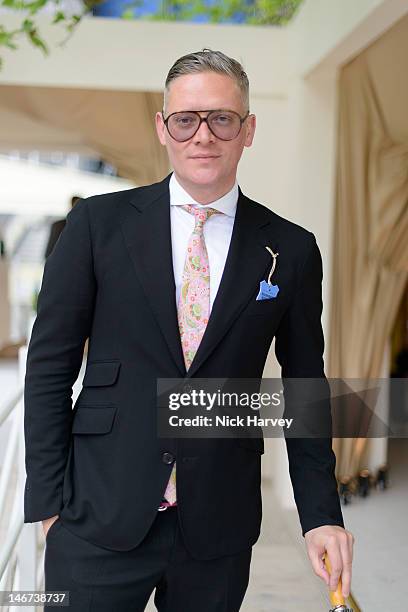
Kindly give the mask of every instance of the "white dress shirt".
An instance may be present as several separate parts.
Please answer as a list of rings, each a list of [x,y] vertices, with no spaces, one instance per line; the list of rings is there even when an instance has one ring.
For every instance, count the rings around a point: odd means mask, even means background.
[[[219,287],[230,243],[235,216],[238,197],[238,185],[237,180],[231,190],[220,198],[206,205],[199,204],[184,189],[177,180],[173,171],[169,182],[170,200],[170,212],[172,251],[173,266],[176,288],[176,304],[178,304],[181,291],[182,276],[187,250],[188,242],[195,225],[195,216],[181,208],[182,205],[191,204],[196,205],[201,208],[214,208],[225,214],[215,214],[205,221],[203,232],[208,254],[210,271],[210,313]]]

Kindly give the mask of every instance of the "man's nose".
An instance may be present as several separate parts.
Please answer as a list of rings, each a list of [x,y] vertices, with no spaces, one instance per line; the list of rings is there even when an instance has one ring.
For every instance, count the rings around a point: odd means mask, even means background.
[[[209,128],[206,121],[202,121],[202,122],[199,128],[193,138],[194,141],[199,142],[207,142],[212,141],[216,138],[215,137]]]

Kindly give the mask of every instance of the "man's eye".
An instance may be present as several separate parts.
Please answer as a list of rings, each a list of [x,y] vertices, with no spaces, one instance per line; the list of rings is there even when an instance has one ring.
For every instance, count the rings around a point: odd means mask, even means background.
[[[189,125],[194,121],[192,117],[184,116],[181,117],[177,117],[176,119],[176,123],[177,123],[180,125]]]
[[[219,123],[225,124],[228,123],[232,121],[232,119],[230,116],[226,115],[216,115],[213,120]]]

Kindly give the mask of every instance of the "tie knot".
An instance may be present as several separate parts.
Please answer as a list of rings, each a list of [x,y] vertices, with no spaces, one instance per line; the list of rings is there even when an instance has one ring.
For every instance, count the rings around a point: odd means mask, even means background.
[[[224,214],[219,211],[215,209],[210,207],[206,208],[198,208],[197,206],[188,204],[181,207],[191,214],[195,216],[195,226],[194,230],[202,229],[205,222],[210,217],[214,214]]]

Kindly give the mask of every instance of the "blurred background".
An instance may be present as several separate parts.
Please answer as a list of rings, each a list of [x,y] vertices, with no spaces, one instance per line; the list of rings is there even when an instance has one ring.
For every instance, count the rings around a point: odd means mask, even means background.
[[[250,82],[250,111],[258,117],[253,147],[245,150],[237,173],[242,192],[315,233],[323,258],[323,317],[326,377],[363,381],[382,378],[385,390],[377,404],[378,416],[399,434],[387,437],[334,439],[339,489],[346,526],[355,536],[351,607],[369,612],[402,609],[408,598],[405,564],[408,536],[405,521],[408,490],[407,385],[393,386],[393,381],[407,379],[408,363],[408,6],[405,0],[315,0],[142,1],[109,0],[105,2],[41,0],[26,4],[13,0],[0,0],[0,577],[0,589],[42,589],[44,540],[40,524],[23,525],[24,443],[22,432],[22,391],[27,346],[35,316],[44,263],[64,227],[65,217],[77,198],[158,182],[171,171],[166,152],[157,139],[154,123],[155,112],[162,109],[164,80],[171,65],[181,55],[207,47],[220,50],[242,62]],[[263,463],[264,517],[262,535],[254,550],[250,584],[243,608],[244,612],[293,612],[303,606],[321,612],[329,610],[327,588],[313,573],[306,555],[290,484],[284,439],[267,439]],[[279,377],[280,373],[272,346],[263,377]],[[83,368],[74,388],[74,398],[79,391],[86,360],[85,350]]]

